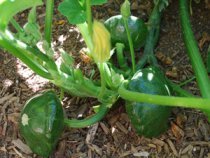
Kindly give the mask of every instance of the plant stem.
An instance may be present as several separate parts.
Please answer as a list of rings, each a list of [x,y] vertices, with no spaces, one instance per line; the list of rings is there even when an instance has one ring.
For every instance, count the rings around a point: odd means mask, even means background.
[[[20,25],[18,24],[14,18],[13,17],[10,21],[11,23],[18,33],[20,33],[24,32],[24,31]]]
[[[44,38],[48,43],[50,47],[51,42],[52,26],[53,13],[54,5],[54,0],[47,0],[46,3],[46,12],[45,23],[45,27]]]
[[[99,63],[99,68],[101,79],[101,90],[98,97],[101,98],[103,96],[106,89],[106,84],[104,70],[105,72],[104,67],[104,63]]]
[[[77,26],[79,30],[82,35],[82,37],[83,37],[86,44],[90,51],[93,49],[93,46],[91,37],[88,30],[88,26],[87,23],[83,23],[81,24],[77,24]],[[89,53],[88,51],[87,54]]]
[[[207,62],[206,60],[207,64],[207,72],[210,73],[210,44],[207,51]]]
[[[51,82],[57,86],[61,88],[72,95],[82,97],[92,97],[97,98],[99,91],[100,93],[100,88],[94,85],[93,84],[93,83],[88,80],[85,80],[83,84],[75,83],[74,79],[75,78],[69,75],[68,76],[65,74],[61,72],[57,76],[57,80],[52,80]]]
[[[189,97],[196,97],[194,95],[181,88],[181,87],[177,85],[168,79],[166,79],[168,84],[167,85],[171,87],[173,90],[173,92],[176,92],[178,96]]]
[[[61,87],[60,90],[60,98],[59,96],[60,100],[61,101],[62,101],[64,97],[64,91]]]
[[[179,84],[179,86],[183,86],[196,79],[196,77],[194,76],[192,77],[189,79],[188,79],[185,81]]]
[[[118,63],[121,68],[127,68],[127,66],[128,68],[127,63],[124,56],[123,51],[125,46],[123,45],[125,44],[120,43],[116,43],[116,47],[117,57]]]
[[[31,54],[28,50],[27,47],[28,46],[23,44],[25,43],[21,43],[20,45],[20,41],[15,40],[15,38],[10,33],[9,37],[5,34],[7,33],[0,32],[0,46],[4,48],[10,53],[19,59],[35,72],[39,75],[47,79],[52,79],[52,77],[50,73],[35,60],[34,61],[34,56],[31,56]],[[6,30],[5,32],[9,32],[8,33],[10,32]]]
[[[109,67],[106,62],[105,64],[104,62],[104,68],[103,66],[104,72],[104,77],[105,79],[104,80],[106,81],[106,85],[108,85],[111,89],[115,89],[114,88],[115,85],[113,85],[112,80],[112,75]]]
[[[124,24],[126,31],[129,44],[130,52],[131,53],[132,67],[133,75],[136,71],[135,56],[134,50],[133,43],[130,32],[128,24],[128,19],[123,18]]]
[[[142,102],[161,105],[164,106],[172,106],[183,107],[192,108],[203,109],[205,110],[209,108],[210,104],[210,99],[194,98],[179,97],[169,96],[165,96],[148,94],[136,92],[130,91],[126,89],[125,90],[124,84],[119,87],[118,92],[121,98],[131,101],[140,102]]]
[[[88,28],[91,39],[92,39],[92,32],[93,34],[92,27],[92,21],[91,6],[91,0],[86,0],[86,12],[87,16],[86,14],[87,18]]]
[[[193,13],[192,8],[192,0],[190,0],[190,4],[189,7],[190,11],[190,15],[194,14]]]
[[[210,98],[210,85],[208,75],[204,65],[198,48],[197,43],[194,37],[193,32],[191,28],[189,17],[188,9],[187,0],[179,0],[180,9],[180,13],[182,30],[183,35],[186,48],[187,48],[187,52],[190,58],[193,69],[195,73],[196,78],[201,92],[201,95],[206,98]]]
[[[160,26],[161,18],[161,13],[158,8],[158,5],[156,5],[153,10],[150,16],[148,23],[148,34],[146,40],[145,46],[144,48],[143,57],[141,59],[137,64],[137,69],[143,68],[147,62],[148,63],[151,64],[155,66],[158,65],[157,62],[157,61],[154,55],[154,48],[156,45],[158,41],[159,37]]]
[[[70,120],[71,119],[66,119],[64,120],[64,124],[70,128],[83,128],[94,124],[104,118],[104,117],[108,111],[109,109],[106,105],[102,104],[99,108],[99,111],[94,115],[88,118],[81,120],[72,119]]]

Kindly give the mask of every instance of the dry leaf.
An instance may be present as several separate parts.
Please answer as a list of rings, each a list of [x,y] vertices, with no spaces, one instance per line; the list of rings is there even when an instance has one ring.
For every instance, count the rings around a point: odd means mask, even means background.
[[[184,137],[184,133],[182,129],[175,124],[176,123],[171,122],[171,130],[173,134],[177,139],[182,139],[180,138]]]
[[[94,139],[96,132],[98,128],[99,123],[97,123],[93,125],[89,128],[86,138],[86,142],[87,144],[92,143],[92,142]]]
[[[16,147],[26,154],[31,154],[32,152],[30,148],[19,139],[15,140],[12,141],[12,142],[15,146]]]

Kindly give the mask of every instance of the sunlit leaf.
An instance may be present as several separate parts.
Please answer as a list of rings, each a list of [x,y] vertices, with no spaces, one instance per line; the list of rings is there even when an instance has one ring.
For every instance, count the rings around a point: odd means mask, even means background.
[[[86,15],[85,4],[85,0],[65,0],[59,5],[58,9],[61,13],[62,14],[68,18],[69,23],[74,24],[80,24],[85,22],[86,20]],[[101,5],[107,2],[107,0],[91,0],[91,5]]]
[[[2,28],[6,27],[8,23],[13,16],[19,12],[20,12],[28,8],[37,6],[42,4],[42,0],[0,0],[0,25]]]
[[[80,24],[85,22],[86,20],[86,13],[81,3],[83,2],[80,0],[81,1],[75,0],[65,0],[59,5],[58,9],[61,13],[62,14],[67,17],[68,21],[72,24]]]

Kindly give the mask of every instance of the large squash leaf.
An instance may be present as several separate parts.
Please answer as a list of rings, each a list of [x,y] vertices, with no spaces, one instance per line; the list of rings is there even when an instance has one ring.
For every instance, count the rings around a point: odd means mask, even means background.
[[[59,5],[58,9],[61,13],[62,14],[67,17],[67,18],[69,22],[69,23],[73,24],[77,24],[84,23],[86,20],[86,14],[84,9],[81,3],[77,0],[65,0]]]
[[[85,0],[65,0],[59,5],[58,9],[61,13],[62,14],[68,18],[69,23],[74,24],[81,24],[85,22],[86,20],[86,13],[85,4]],[[107,0],[92,0],[91,3],[91,5],[101,5],[107,2]]]

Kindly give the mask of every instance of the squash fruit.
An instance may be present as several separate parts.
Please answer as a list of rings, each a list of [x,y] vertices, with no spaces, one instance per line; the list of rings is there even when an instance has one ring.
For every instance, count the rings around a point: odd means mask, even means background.
[[[113,46],[115,46],[116,43],[122,43],[124,44],[126,49],[129,50],[129,42],[128,42],[126,30],[124,26],[124,22],[122,16],[120,15],[115,15],[117,16],[113,16],[105,21],[105,27],[107,28],[111,35],[111,41]],[[134,47],[134,49],[140,49],[145,43],[146,37],[148,32],[147,27],[142,19],[140,19],[134,16],[130,16],[128,20],[128,25],[133,43]]]
[[[168,126],[168,119],[170,115],[171,111],[171,107],[164,106],[160,106],[153,104],[144,103],[136,102],[127,102],[126,105],[126,111],[130,119],[133,126],[138,134],[147,137],[156,137],[158,136],[167,130]],[[150,68],[145,68],[140,70],[136,72],[129,83],[128,88],[128,89],[132,91],[145,93],[149,94],[160,95],[170,95],[170,91],[165,78],[160,69],[156,67],[148,67]]]
[[[57,142],[63,130],[64,126],[64,115],[61,103],[57,96],[53,91],[50,90],[38,95],[37,95],[33,97],[25,104],[24,108],[21,113],[20,126],[20,132],[22,136],[25,140],[26,142],[33,152],[39,155],[44,157],[48,157],[51,153],[56,145]]]

